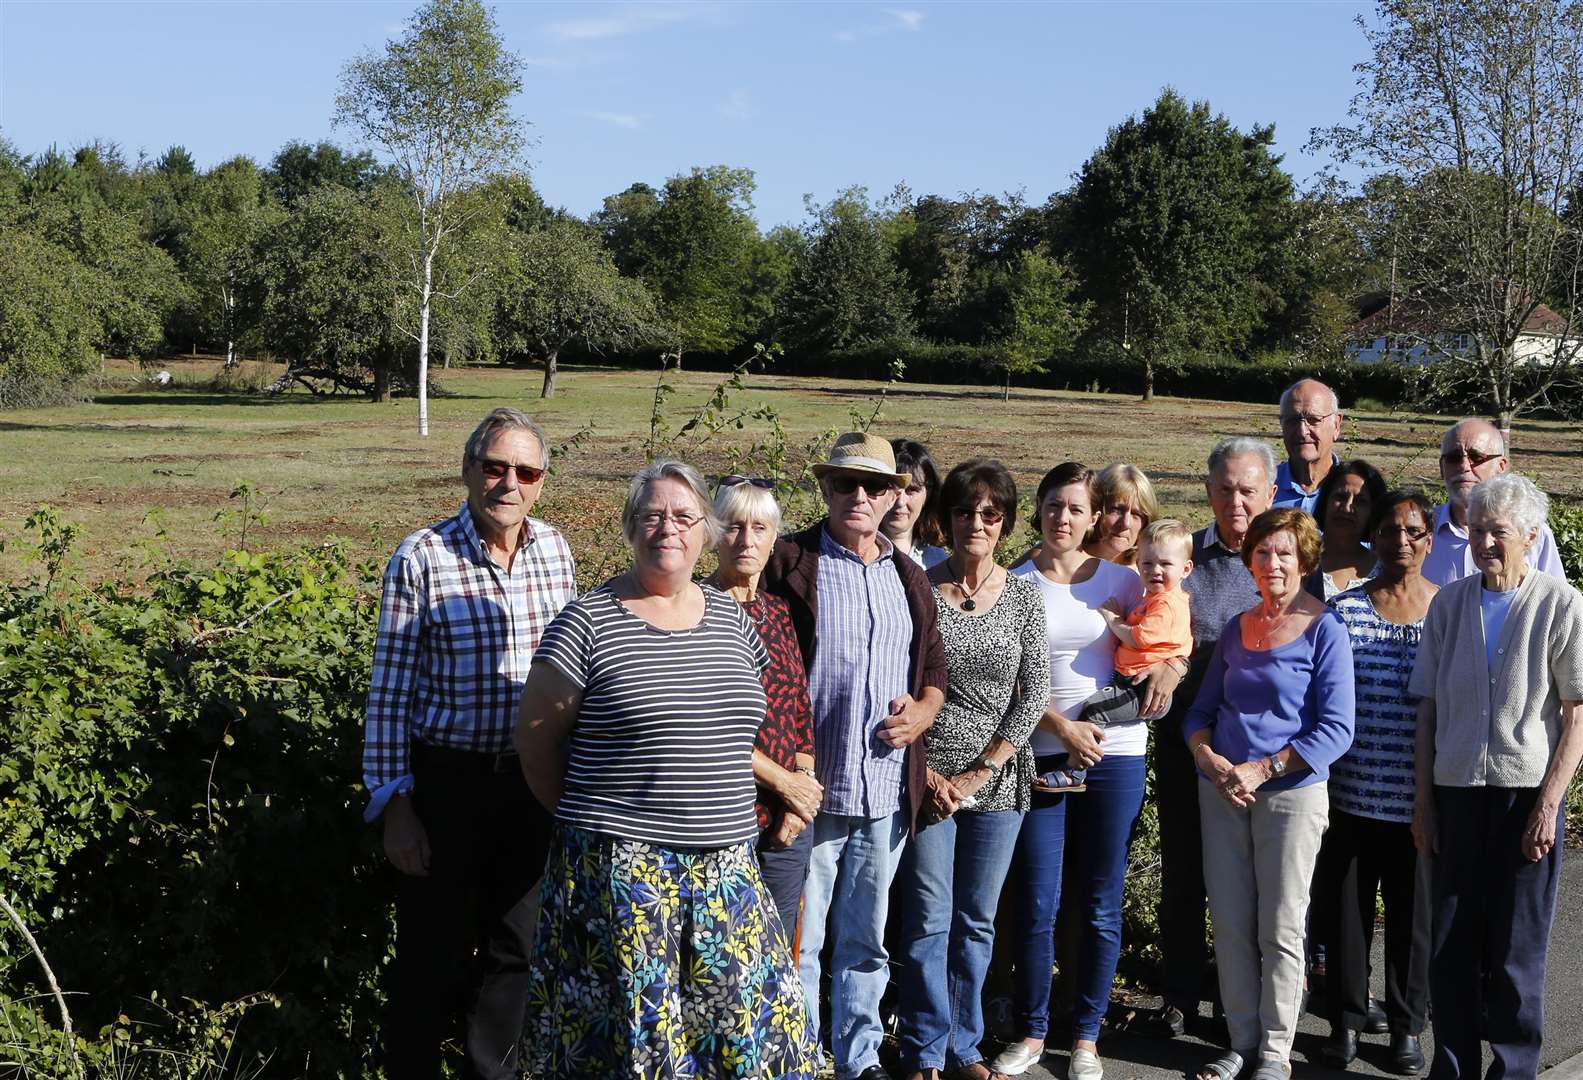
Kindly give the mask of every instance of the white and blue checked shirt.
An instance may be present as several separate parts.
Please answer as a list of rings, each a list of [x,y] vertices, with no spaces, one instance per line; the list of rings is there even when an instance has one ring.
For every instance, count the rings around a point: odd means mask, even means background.
[[[509,572],[489,558],[465,502],[457,516],[409,535],[396,550],[386,569],[365,722],[364,781],[372,799],[364,817],[374,820],[392,795],[412,789],[409,755],[411,742],[495,754],[511,747],[520,695],[542,633],[563,606],[575,597],[575,564],[568,544],[555,528],[530,517],[524,524],[521,545]]]
[[[913,624],[903,583],[893,563],[895,549],[884,536],[878,537],[881,556],[868,565],[821,530],[817,575],[816,648],[808,678],[815,725],[816,777],[825,789],[822,808],[825,813],[874,818],[897,812],[905,773],[906,750],[889,747],[877,737],[893,699],[907,692]]]

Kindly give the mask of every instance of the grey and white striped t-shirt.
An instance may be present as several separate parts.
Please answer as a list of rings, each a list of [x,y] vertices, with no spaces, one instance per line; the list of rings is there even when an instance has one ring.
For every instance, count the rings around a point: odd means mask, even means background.
[[[571,740],[567,773],[557,816],[568,825],[613,836],[671,847],[715,848],[750,841],[757,835],[752,757],[755,736],[766,714],[766,697],[760,675],[769,660],[757,632],[739,604],[714,588],[702,585],[706,608],[698,625],[683,631],[660,630],[627,610],[608,583],[567,605],[545,631],[533,663],[548,663],[583,691]]]

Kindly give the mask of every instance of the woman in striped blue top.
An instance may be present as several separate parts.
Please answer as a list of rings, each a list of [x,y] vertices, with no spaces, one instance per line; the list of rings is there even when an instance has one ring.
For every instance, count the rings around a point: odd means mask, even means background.
[[[1379,567],[1378,576],[1331,599],[1350,636],[1356,681],[1355,735],[1350,749],[1330,768],[1331,817],[1316,871],[1314,895],[1316,929],[1326,947],[1328,1004],[1333,1030],[1321,1053],[1329,1064],[1343,1068],[1354,1059],[1368,1009],[1369,956],[1375,921],[1376,891],[1383,895],[1385,915],[1385,1010],[1392,1038],[1387,1067],[1404,1075],[1419,1072],[1425,1063],[1418,1043],[1427,1015],[1430,917],[1429,893],[1412,840],[1416,703],[1407,690],[1429,605],[1437,590],[1420,572],[1433,539],[1433,505],[1417,490],[1392,491],[1374,504],[1368,530]]]
[[[524,961],[529,986],[528,1057],[531,1074],[559,1077],[813,1078],[817,1059],[798,972],[752,849],[758,833],[752,760],[755,736],[765,716],[767,653],[749,617],[730,596],[691,579],[703,546],[717,542],[721,529],[697,471],[678,462],[659,461],[640,471],[631,483],[621,526],[634,551],[633,568],[567,605],[544,632],[524,690],[515,740],[534,797],[556,814],[533,957]]]

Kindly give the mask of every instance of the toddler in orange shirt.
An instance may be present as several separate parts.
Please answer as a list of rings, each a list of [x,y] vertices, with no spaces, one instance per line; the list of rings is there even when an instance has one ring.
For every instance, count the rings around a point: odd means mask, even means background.
[[[1181,583],[1192,571],[1192,536],[1185,524],[1175,519],[1161,519],[1146,527],[1140,540],[1136,565],[1146,591],[1143,599],[1130,613],[1108,605],[1100,611],[1118,642],[1114,659],[1115,674],[1111,682],[1094,693],[1080,706],[1078,718],[1100,727],[1137,721],[1142,705],[1146,685],[1134,684],[1134,678],[1162,661],[1190,656],[1193,643],[1190,618],[1190,600]],[[1058,769],[1035,779],[1036,790],[1080,790],[1085,783],[1085,769]]]

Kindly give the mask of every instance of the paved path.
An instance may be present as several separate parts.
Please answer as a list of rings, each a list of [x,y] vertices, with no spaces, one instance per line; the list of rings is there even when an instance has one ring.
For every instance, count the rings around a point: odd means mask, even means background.
[[[1583,1052],[1583,852],[1571,849],[1564,860],[1556,920],[1549,949],[1543,1068],[1549,1069]],[[1210,1021],[1206,1012],[1183,1039],[1161,1040],[1119,1031],[1107,1031],[1099,1044],[1107,1080],[1183,1080],[1219,1048],[1211,1039],[1224,1039],[1224,1028]],[[1317,1050],[1329,1033],[1329,1022],[1309,1014],[1303,1016],[1293,1055],[1295,1077],[1336,1078],[1351,1074],[1388,1076],[1374,1063],[1383,1059],[1389,1036],[1363,1036],[1359,1060],[1344,1074],[1318,1063]],[[1065,1051],[1049,1055],[1043,1063],[1023,1075],[1030,1080],[1066,1080]],[[1375,936],[1376,993],[1380,992],[1380,935]],[[1433,1058],[1432,1032],[1426,1032],[1422,1041],[1427,1059]],[[1113,1022],[1125,1021],[1126,1011],[1113,1009]]]

